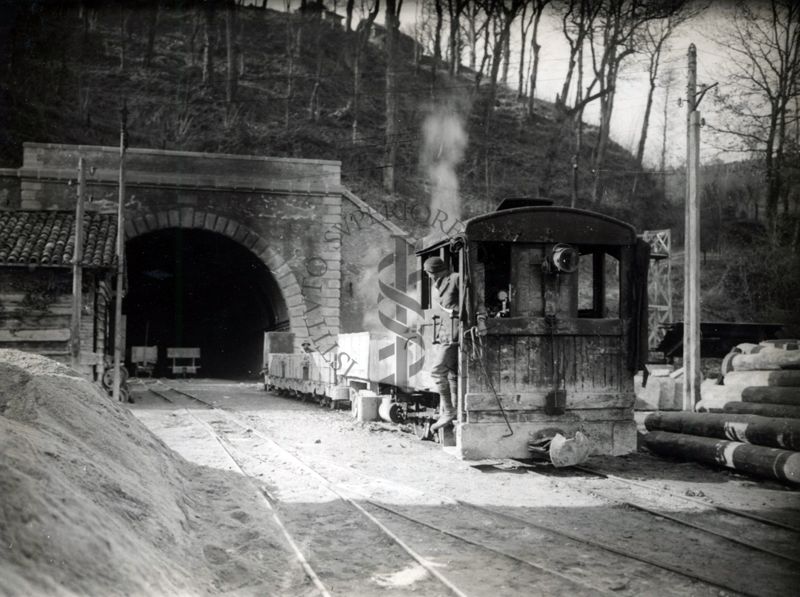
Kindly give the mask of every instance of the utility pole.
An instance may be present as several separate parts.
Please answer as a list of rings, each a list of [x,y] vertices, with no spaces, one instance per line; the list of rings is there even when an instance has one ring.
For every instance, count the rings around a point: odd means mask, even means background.
[[[82,271],[83,249],[83,227],[85,184],[85,167],[84,158],[80,157],[78,165],[78,183],[75,219],[75,234],[73,263],[72,309],[70,339],[71,364],[74,369],[78,369],[80,362],[81,341],[80,337],[82,302]]]
[[[684,318],[683,341],[683,411],[692,411],[700,398],[701,371],[700,366],[700,305],[699,262],[700,244],[699,211],[699,151],[700,115],[697,109],[696,75],[697,71],[696,47],[692,43],[689,48],[688,59],[687,111],[687,171],[685,215],[684,264]]]
[[[116,401],[120,401],[122,337],[122,309],[124,266],[124,219],[125,179],[125,154],[127,146],[127,107],[124,101],[121,114],[119,178],[119,194],[117,220],[116,258],[117,262],[115,306],[114,351],[114,369],[112,398]]]

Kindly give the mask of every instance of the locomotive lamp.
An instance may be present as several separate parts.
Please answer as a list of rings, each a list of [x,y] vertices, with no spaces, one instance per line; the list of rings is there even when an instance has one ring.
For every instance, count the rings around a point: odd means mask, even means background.
[[[579,263],[579,253],[577,249],[571,245],[560,243],[554,245],[550,254],[543,265],[544,270],[548,273],[572,273],[577,270]]]

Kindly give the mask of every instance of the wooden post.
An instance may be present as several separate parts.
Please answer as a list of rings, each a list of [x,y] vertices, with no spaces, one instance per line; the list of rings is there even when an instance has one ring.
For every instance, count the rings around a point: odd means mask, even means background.
[[[467,391],[467,378],[468,354],[465,349],[464,328],[460,323],[464,315],[461,311],[466,302],[466,284],[460,282],[459,287],[459,298],[458,355],[457,368],[457,395],[453,400],[456,411],[457,422],[460,424],[465,422],[465,403],[464,398]],[[465,245],[458,255],[459,261],[459,272],[467,272],[468,247]],[[461,437],[457,430],[457,436]]]
[[[687,87],[687,180],[685,214],[684,263],[684,291],[683,376],[683,410],[692,412],[700,397],[700,385],[701,381],[700,356],[699,246],[700,242],[699,213],[699,136],[700,116],[696,109],[696,50],[693,43],[689,49],[689,81]]]
[[[71,363],[72,367],[77,369],[80,364],[81,341],[80,337],[82,300],[82,271],[83,249],[83,226],[85,183],[85,167],[84,160],[81,156],[78,165],[78,185],[75,218],[75,244],[73,258],[72,314],[71,318],[70,343]]]
[[[115,308],[114,351],[114,369],[112,398],[118,402],[120,398],[121,373],[120,369],[121,365],[122,339],[122,303],[124,268],[124,209],[125,187],[125,152],[127,145],[126,132],[127,107],[123,103],[120,137],[119,190],[117,221],[116,258],[117,262]]]

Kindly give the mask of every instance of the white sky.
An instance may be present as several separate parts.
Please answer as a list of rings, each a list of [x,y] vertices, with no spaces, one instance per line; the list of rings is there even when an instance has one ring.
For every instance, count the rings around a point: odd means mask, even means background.
[[[719,20],[727,12],[720,9],[712,9],[685,24],[675,32],[661,58],[660,75],[672,72],[673,82],[669,91],[669,104],[667,108],[667,165],[679,165],[685,161],[686,145],[686,104],[678,105],[678,98],[685,100],[688,68],[688,50],[692,42],[697,48],[698,84],[711,84],[720,80],[719,64],[724,58],[720,49],[709,37],[709,32],[719,29]],[[619,81],[612,119],[611,136],[620,145],[634,153],[637,148],[643,122],[649,84],[646,57],[631,56],[625,63]],[[560,93],[568,63],[568,47],[560,27],[560,21],[551,11],[541,25],[542,62],[537,85],[537,98],[554,102],[556,93]],[[645,152],[645,162],[652,166],[659,164],[663,136],[665,87],[660,81],[655,91]],[[599,124],[599,102],[593,102],[587,109],[584,118],[588,123]],[[701,158],[704,162],[721,156],[705,143],[701,149]],[[707,97],[701,104],[701,111],[709,109],[710,103]],[[708,120],[709,114],[703,114]]]
[[[730,2],[718,0],[701,15],[682,25],[671,38],[667,49],[662,55],[660,72],[673,71],[674,81],[670,90],[667,114],[667,166],[677,166],[685,163],[686,145],[686,113],[685,102],[678,107],[678,97],[685,98],[689,44],[694,43],[697,49],[698,84],[724,83],[721,65],[728,59],[721,48],[709,38],[723,29],[729,17]],[[635,153],[641,131],[647,95],[647,65],[644,57],[631,56],[625,64],[618,85],[611,128],[611,137],[624,148]],[[560,20],[552,7],[548,7],[540,25],[539,42],[542,46],[536,96],[540,99],[553,102],[563,83],[568,62],[568,46],[561,30]],[[655,91],[644,161],[651,167],[659,165],[663,133],[665,88],[660,84]],[[404,0],[401,15],[401,30],[412,36],[415,24],[419,16],[419,3],[415,0]],[[519,49],[519,26],[515,23],[512,40],[513,47],[509,75],[509,84],[515,86],[518,79]],[[737,157],[721,155],[707,143],[702,142],[705,134],[701,131],[701,162]],[[599,101],[588,106],[584,118],[591,124],[598,124]],[[285,10],[286,0],[269,0],[268,7],[278,10]],[[336,11],[344,15],[346,0],[336,0]],[[710,109],[710,102],[707,97],[701,107],[701,111]],[[709,113],[702,113],[709,122],[715,117]],[[293,7],[300,5],[298,0],[290,0]],[[334,0],[327,0],[327,6],[334,7]],[[385,0],[380,3],[385,9]]]

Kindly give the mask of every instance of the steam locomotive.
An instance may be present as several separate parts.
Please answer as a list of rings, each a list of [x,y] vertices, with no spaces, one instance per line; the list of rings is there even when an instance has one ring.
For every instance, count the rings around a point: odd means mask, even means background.
[[[436,402],[433,381],[423,367],[425,352],[434,348],[441,326],[450,326],[459,339],[457,418],[453,441],[455,454],[464,459],[529,457],[531,442],[557,431],[568,437],[580,431],[590,439],[594,453],[620,455],[636,450],[633,374],[643,368],[647,353],[647,274],[650,246],[638,238],[633,226],[600,213],[552,205],[549,201],[506,199],[496,211],[469,219],[458,236],[433,235],[417,242],[415,254],[420,271],[428,259],[439,256],[460,277],[459,309],[456,315],[443,311],[437,304],[428,277],[417,282],[418,320],[400,335],[370,333],[340,334],[338,344],[357,364],[346,372],[333,370],[318,353],[297,354],[269,352],[266,362],[265,384],[272,389],[329,401],[352,400],[367,392],[382,396],[381,415],[395,419],[427,417]],[[390,345],[402,359],[383,359]]]

